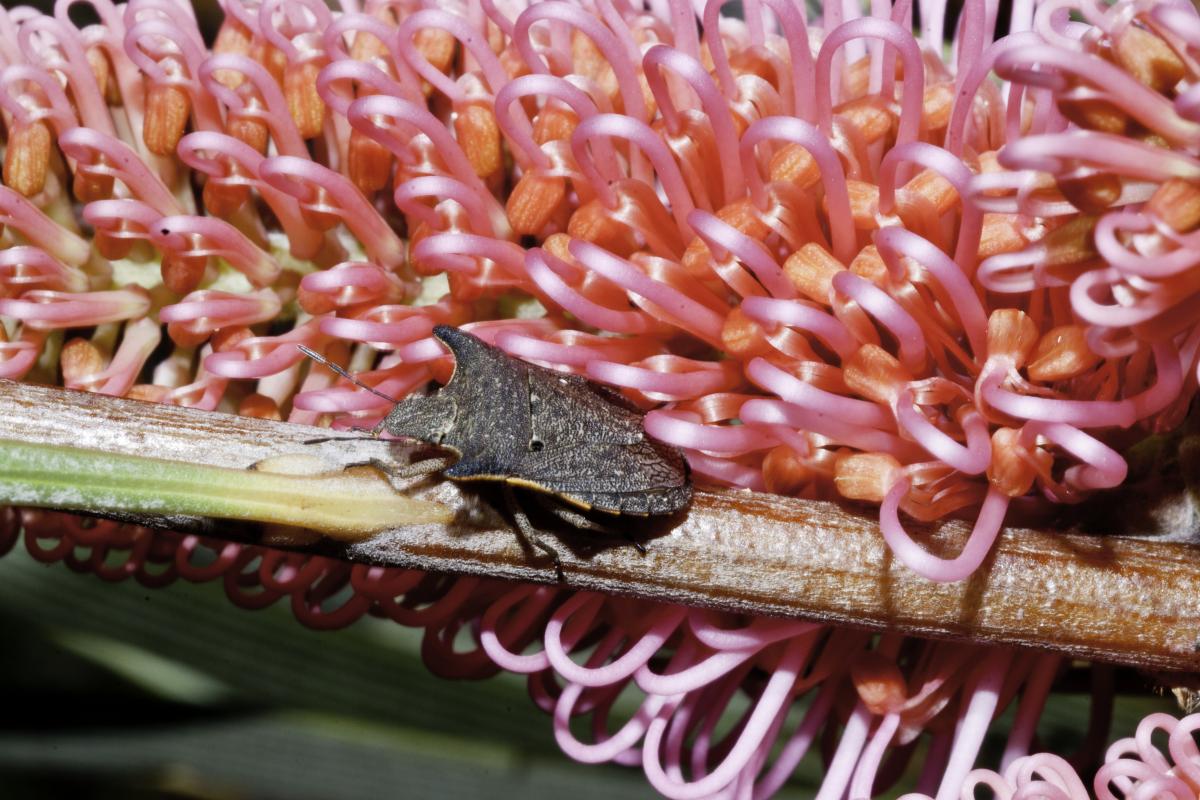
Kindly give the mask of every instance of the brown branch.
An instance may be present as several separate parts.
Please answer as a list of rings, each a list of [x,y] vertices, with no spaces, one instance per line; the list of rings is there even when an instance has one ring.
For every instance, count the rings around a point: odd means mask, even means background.
[[[583,533],[562,532],[566,579],[570,587],[739,612],[803,618],[929,636],[1038,647],[1085,657],[1165,670],[1200,671],[1200,548],[1184,544],[1010,529],[1004,531],[990,560],[967,582],[940,585],[921,578],[891,558],[872,517],[854,514],[833,504],[736,491],[702,491],[687,514],[648,530],[647,553]],[[0,438],[241,468],[279,454],[307,452],[341,463],[397,456],[385,442],[303,443],[322,433],[308,427],[0,381]],[[476,495],[445,481],[413,491],[415,495],[445,503],[457,512],[453,525],[401,528],[352,545],[326,541],[309,550],[354,561],[538,582],[554,582],[554,571],[522,548],[507,521]],[[924,541],[938,551],[956,552],[968,531],[954,521],[941,526]]]

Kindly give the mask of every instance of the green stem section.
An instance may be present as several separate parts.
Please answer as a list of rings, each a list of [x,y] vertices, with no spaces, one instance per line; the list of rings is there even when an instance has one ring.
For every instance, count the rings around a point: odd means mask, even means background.
[[[297,475],[254,470],[242,470],[56,446],[0,440],[0,504],[40,507],[101,513],[109,511],[154,515],[188,515],[281,524],[310,529],[340,539],[357,539],[391,528],[415,524],[448,522],[452,513],[440,504],[411,499],[397,493],[380,474],[368,471]]]

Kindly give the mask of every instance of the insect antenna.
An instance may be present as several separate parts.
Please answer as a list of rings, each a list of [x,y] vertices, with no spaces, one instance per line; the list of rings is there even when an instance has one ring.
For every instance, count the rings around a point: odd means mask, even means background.
[[[364,383],[339,366],[333,363],[304,345],[297,345],[298,349],[309,358],[322,364],[359,387],[364,389],[377,396],[388,401],[394,405],[398,404],[399,401],[387,395]]]

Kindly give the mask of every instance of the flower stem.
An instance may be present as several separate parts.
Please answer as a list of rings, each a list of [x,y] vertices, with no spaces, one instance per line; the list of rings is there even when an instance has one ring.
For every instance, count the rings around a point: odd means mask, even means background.
[[[281,524],[306,528],[343,540],[357,540],[379,531],[410,524],[448,522],[451,513],[440,504],[403,497],[378,473],[354,472],[299,475],[229,468],[45,444],[0,440],[0,503],[84,511],[168,515],[180,514]]]

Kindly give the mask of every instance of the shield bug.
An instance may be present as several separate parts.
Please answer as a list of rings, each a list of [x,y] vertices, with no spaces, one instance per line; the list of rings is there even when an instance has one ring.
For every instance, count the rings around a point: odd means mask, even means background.
[[[301,350],[355,383],[396,404],[371,433],[418,440],[449,452],[450,457],[429,459],[393,475],[409,478],[439,470],[450,480],[499,482],[518,529],[527,541],[552,557],[561,577],[561,561],[557,552],[542,540],[512,491],[518,487],[554,500],[549,510],[576,527],[604,530],[603,526],[570,509],[612,515],[666,515],[683,510],[691,501],[692,487],[686,462],[679,450],[648,438],[643,431],[643,415],[616,394],[581,377],[555,371],[516,359],[467,332],[447,326],[434,326],[433,335],[450,349],[456,361],[451,381],[432,394],[396,401],[372,389],[306,348]]]

